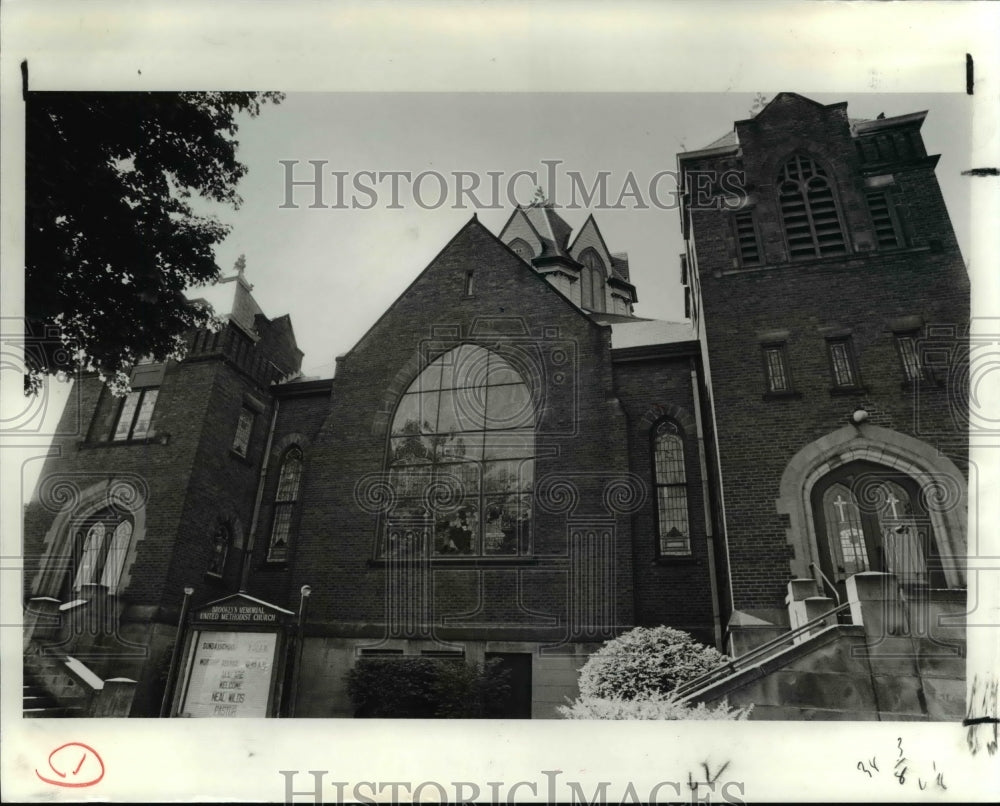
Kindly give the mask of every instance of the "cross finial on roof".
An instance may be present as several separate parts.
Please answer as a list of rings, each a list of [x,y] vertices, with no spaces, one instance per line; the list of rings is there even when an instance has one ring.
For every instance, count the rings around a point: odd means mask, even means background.
[[[240,254],[235,262],[234,267],[238,274],[242,276],[245,272],[246,266],[246,259],[245,254]]]
[[[535,207],[544,207],[549,206],[549,204],[544,191],[540,186],[536,186],[530,206]]]

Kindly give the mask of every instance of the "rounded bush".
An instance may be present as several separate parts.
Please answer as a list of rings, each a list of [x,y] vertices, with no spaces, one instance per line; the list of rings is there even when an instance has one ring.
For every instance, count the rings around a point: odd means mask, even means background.
[[[679,684],[696,677],[725,663],[729,657],[698,642],[688,633],[665,626],[651,628],[637,627],[607,642],[589,658],[580,671],[579,686],[581,697],[586,698],[631,700],[645,698],[655,694],[667,694]]]

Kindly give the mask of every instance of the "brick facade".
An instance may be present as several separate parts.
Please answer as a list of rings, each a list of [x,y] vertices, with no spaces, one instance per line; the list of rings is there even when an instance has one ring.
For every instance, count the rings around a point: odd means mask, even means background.
[[[792,561],[797,552],[789,542],[789,517],[776,504],[783,475],[794,455],[807,445],[852,422],[854,411],[865,409],[870,424],[909,436],[944,454],[966,474],[967,452],[963,419],[965,380],[950,370],[961,365],[962,342],[968,334],[969,281],[933,172],[936,158],[927,157],[918,133],[922,114],[886,121],[852,122],[843,103],[826,106],[784,92],[754,119],[736,122],[734,144],[682,155],[680,163],[693,189],[695,172],[738,171],[746,195],[723,198],[718,188],[684,210],[689,262],[711,392],[724,506],[733,608],[769,620],[781,620],[784,583],[792,576],[813,575]],[[795,154],[804,154],[826,170],[847,244],[843,255],[790,260],[779,196],[780,167]],[[894,330],[900,321],[910,322],[925,349],[925,362],[933,362],[932,347],[945,351],[944,368],[920,383],[906,383]],[[870,187],[890,188],[899,243],[891,248],[877,244],[874,220],[864,193]],[[826,339],[849,336],[858,376],[854,389],[835,388]],[[769,394],[761,350],[773,342],[782,344],[791,385],[786,395]],[[733,220],[739,213],[751,215],[762,258],[746,266]],[[861,145],[876,136],[884,146],[880,156]]]
[[[682,223],[687,243],[683,274],[693,327],[634,318],[627,256],[610,252],[591,217],[571,244],[569,226],[549,207],[518,208],[498,238],[473,217],[344,357],[331,380],[297,377],[301,358],[288,317],[266,318],[241,274],[226,282],[230,316],[222,331],[192,333],[187,359],[164,366],[150,430],[130,443],[95,439],[91,422],[114,422],[118,404],[93,376],[79,384],[84,433],[59,438],[25,518],[26,601],[71,599],[72,538],[123,484],[135,494],[124,510],[136,529],[113,600],[121,635],[144,650],[126,664],[94,659],[96,673],[139,680],[132,715],[151,715],[158,707],[184,586],[194,586],[193,607],[239,590],[294,612],[304,585],[311,586],[295,715],[344,716],[353,713],[342,678],[364,650],[461,651],[473,662],[494,653],[530,656],[532,715],[550,717],[575,687],[575,671],[598,643],[631,626],[665,624],[691,632],[706,643],[746,646],[741,628],[787,630],[784,598],[789,579],[809,575],[822,556],[810,490],[840,466],[859,460],[917,478],[925,494],[942,478],[965,495],[967,457],[962,420],[966,389],[948,368],[959,364],[968,327],[968,279],[919,130],[921,114],[883,121],[851,121],[844,104],[826,106],[782,93],[755,118],[737,122],[731,138],[678,159],[688,181]],[[514,551],[481,550],[452,555],[426,549],[409,558],[385,549],[386,531],[396,527],[398,476],[389,475],[391,429],[405,393],[434,361],[471,344],[513,367],[530,396],[534,441],[528,509],[521,508]],[[681,446],[688,553],[662,553],[654,438],[661,423],[669,423]],[[806,229],[793,230],[784,167],[797,154],[800,166],[819,166],[808,237],[842,237],[841,252],[803,257]],[[606,310],[582,311],[579,285],[585,248],[595,249],[606,264]],[[930,518],[949,559],[964,545],[964,514],[955,507]],[[903,332],[916,338],[925,357],[924,378],[907,383],[897,338]],[[854,383],[837,385],[828,344],[849,338]],[[783,353],[784,388],[769,388],[762,350],[777,344]],[[293,494],[281,480],[283,461],[301,451],[302,476]],[[282,510],[290,513],[287,552],[269,551]],[[447,489],[427,489],[427,513],[448,510]],[[213,572],[220,526],[231,536],[225,565]],[[407,527],[417,541],[435,539],[427,514]],[[520,257],[509,246],[518,239],[538,254]],[[962,588],[962,571],[948,568],[948,587]],[[245,452],[234,440],[249,423]]]

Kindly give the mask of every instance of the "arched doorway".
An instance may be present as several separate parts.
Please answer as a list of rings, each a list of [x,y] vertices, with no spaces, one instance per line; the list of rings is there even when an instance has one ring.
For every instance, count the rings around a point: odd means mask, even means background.
[[[847,578],[859,572],[874,571],[893,573],[904,586],[946,587],[938,542],[920,484],[913,478],[900,470],[858,459],[841,465],[817,481],[810,492],[820,566],[826,576],[842,591]]]
[[[786,538],[791,551],[790,570],[792,578],[814,577],[810,564],[815,562],[832,581],[838,569],[827,534],[835,531],[840,540],[840,516],[831,529],[823,509],[823,498],[830,486],[841,483],[849,490],[857,480],[849,477],[869,475],[859,482],[874,482],[874,489],[856,491],[880,500],[878,481],[894,483],[907,494],[917,527],[925,527],[929,543],[924,556],[929,565],[926,585],[947,587],[964,589],[966,578],[968,483],[955,463],[934,446],[901,432],[867,423],[845,426],[820,437],[800,449],[787,464],[780,483],[780,492],[775,504],[778,513],[787,517]],[[868,512],[877,505],[866,500],[858,502],[858,518],[866,509],[858,529],[873,536],[876,568],[883,567],[885,549],[876,512]],[[896,505],[896,518],[904,517],[903,523],[883,524],[911,528],[914,524],[906,521],[900,504]],[[882,503],[889,505],[888,492],[902,500],[901,490],[887,486]],[[828,508],[836,507],[836,492],[827,500]],[[866,541],[863,554],[871,561]],[[883,518],[892,518],[891,507]],[[849,502],[849,494],[841,499]]]

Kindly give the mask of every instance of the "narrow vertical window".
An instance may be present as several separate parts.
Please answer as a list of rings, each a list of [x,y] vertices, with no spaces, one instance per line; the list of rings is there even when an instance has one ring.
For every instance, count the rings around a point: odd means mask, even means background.
[[[596,311],[602,311],[606,310],[605,293],[605,266],[603,260],[593,248],[588,248],[580,255],[580,262],[585,266],[581,274],[581,306],[587,310]]]
[[[240,456],[247,457],[248,448],[254,419],[254,413],[246,407],[241,410],[234,439],[232,446],[232,450]]]
[[[89,519],[83,528],[78,531],[71,547],[72,579],[72,592],[80,593],[84,585],[101,584],[112,594],[116,593],[132,540],[133,526],[130,520],[120,519],[112,510],[105,510]]]
[[[221,578],[224,576],[226,565],[231,544],[231,534],[229,528],[224,524],[219,524],[212,537],[212,547],[207,574]]]
[[[876,243],[879,249],[889,249],[898,247],[902,245],[902,241],[888,195],[885,191],[869,191],[866,196],[873,224]]]
[[[925,372],[918,352],[915,333],[909,333],[896,335],[896,343],[902,366],[905,381],[911,382],[925,379]]]
[[[761,253],[752,211],[746,210],[734,214],[734,221],[740,264],[744,266],[752,266],[761,264]]]
[[[831,372],[834,388],[855,388],[859,386],[857,369],[850,338],[827,339],[827,346]]]
[[[473,271],[469,271],[466,273],[465,286],[465,296],[472,296],[474,292],[474,275]]]
[[[659,542],[659,552],[661,556],[687,556],[691,552],[684,448],[683,439],[677,425],[670,421],[663,421],[657,426],[654,437],[654,467],[657,496],[657,507]]]
[[[286,452],[280,468],[277,490],[275,495],[273,521],[267,558],[268,562],[283,562],[287,560],[291,534],[292,515],[298,498],[303,466],[302,450],[297,447],[292,447]]]
[[[792,390],[787,364],[784,344],[763,345],[764,366],[767,388],[767,392],[777,394],[791,392]]]

